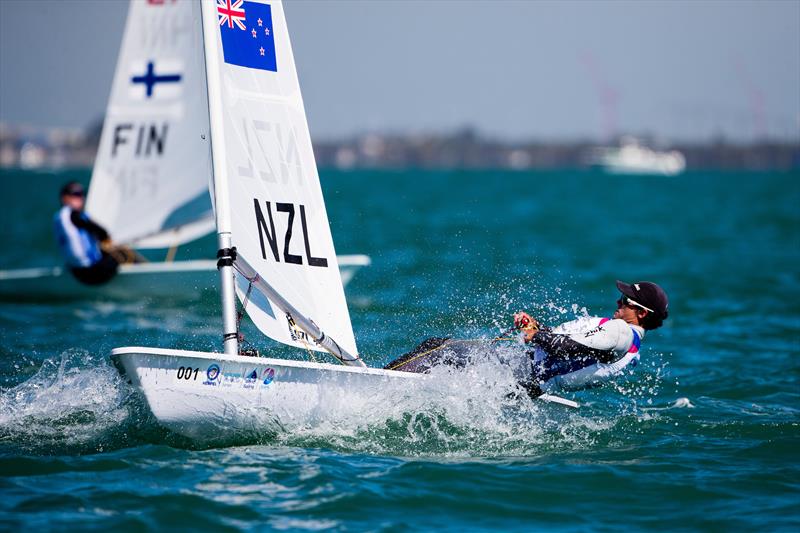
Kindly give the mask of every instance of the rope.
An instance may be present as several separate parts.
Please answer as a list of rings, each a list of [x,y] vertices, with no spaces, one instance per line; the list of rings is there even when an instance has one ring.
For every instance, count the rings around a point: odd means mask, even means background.
[[[446,339],[443,343],[429,350],[422,352],[407,360],[398,363],[386,369],[393,370],[399,367],[404,366],[420,358],[444,347],[453,339]],[[491,342],[516,340],[516,337],[505,337],[501,336],[493,339]],[[470,342],[474,343],[485,342],[485,339],[456,339],[460,342]]]
[[[253,285],[252,282],[249,282],[248,288],[242,302],[241,310],[237,310],[236,334],[240,343],[240,350],[239,348],[240,355],[246,355],[246,352],[251,352],[253,349],[251,343],[245,339],[244,335],[241,334],[241,323],[249,300]],[[254,354],[258,355],[258,350],[256,349]]]
[[[244,298],[243,299],[241,307],[241,311],[237,312],[237,322],[236,327],[238,333],[240,330],[240,325],[243,318],[246,307],[249,301],[249,298],[252,290],[253,284],[250,282]]]
[[[442,348],[448,344],[449,339],[443,342],[442,344],[431,349],[423,352],[410,359],[401,362],[395,365],[388,368],[390,370],[394,370],[399,367],[405,365],[414,361],[419,358],[429,354],[433,352]]]

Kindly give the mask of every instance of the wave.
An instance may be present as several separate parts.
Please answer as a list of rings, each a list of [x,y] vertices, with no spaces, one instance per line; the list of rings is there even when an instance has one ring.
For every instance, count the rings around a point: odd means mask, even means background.
[[[141,412],[134,402],[133,389],[123,381],[107,361],[85,350],[71,349],[61,353],[59,357],[45,360],[37,372],[25,382],[0,393],[0,444],[4,450],[10,448],[17,453],[29,453],[37,455],[77,454],[102,451],[123,446],[130,441],[136,415]]]

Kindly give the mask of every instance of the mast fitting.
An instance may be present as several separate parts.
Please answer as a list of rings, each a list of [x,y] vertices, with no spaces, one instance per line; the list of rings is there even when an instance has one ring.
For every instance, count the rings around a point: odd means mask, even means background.
[[[235,246],[228,248],[223,248],[218,250],[217,255],[218,260],[217,263],[217,268],[219,269],[226,266],[233,266],[234,262],[237,258],[237,251]]]

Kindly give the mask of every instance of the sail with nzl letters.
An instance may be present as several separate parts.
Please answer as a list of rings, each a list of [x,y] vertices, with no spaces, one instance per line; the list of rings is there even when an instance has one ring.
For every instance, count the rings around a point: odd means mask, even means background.
[[[278,2],[216,0],[216,4],[204,4],[203,20],[206,50],[209,107],[212,132],[215,202],[218,233],[230,233],[232,244],[261,277],[302,314],[312,320],[344,349],[353,354],[357,352],[318,175],[282,5]],[[249,281],[237,273],[237,292],[252,320],[263,333],[280,342],[293,346],[322,350],[291,324],[292,320],[259,291],[248,291]]]
[[[154,2],[146,0],[132,0],[130,7],[90,187],[86,210],[90,217],[106,228],[116,242],[139,248],[166,248],[196,239],[212,231],[214,223],[208,189],[211,167],[208,133],[207,98],[202,50],[202,34],[196,30],[200,23],[200,9],[196,1]]]

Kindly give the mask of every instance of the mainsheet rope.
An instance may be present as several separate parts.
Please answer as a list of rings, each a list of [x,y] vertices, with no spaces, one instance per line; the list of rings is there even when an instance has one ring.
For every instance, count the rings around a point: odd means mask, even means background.
[[[441,344],[426,351],[420,353],[409,359],[401,361],[394,365],[387,368],[389,370],[394,370],[399,367],[404,366],[426,355],[445,347],[452,339],[447,339]],[[501,336],[494,338],[491,342],[516,340],[516,337],[506,337],[506,335],[515,328],[512,329],[505,332]],[[485,339],[456,339],[460,342],[470,342],[472,343],[485,342]]]

